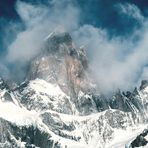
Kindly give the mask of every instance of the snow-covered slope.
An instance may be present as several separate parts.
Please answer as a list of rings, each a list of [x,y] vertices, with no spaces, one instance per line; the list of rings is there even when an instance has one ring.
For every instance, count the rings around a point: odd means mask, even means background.
[[[116,109],[108,109],[102,112],[93,113],[89,115],[85,115],[81,116],[79,112],[75,107],[69,96],[62,91],[58,85],[52,84],[40,79],[36,79],[31,81],[25,85],[24,84],[14,90],[9,92],[12,99],[7,99],[8,96],[3,94],[8,90],[5,88],[1,89],[0,114],[0,119],[5,122],[10,126],[8,131],[10,139],[1,140],[1,143],[11,145],[12,145],[12,138],[15,146],[11,147],[27,147],[27,145],[34,148],[34,146],[43,148],[46,147],[64,147],[66,146],[70,148],[79,147],[86,148],[84,147],[97,148],[121,148],[130,143],[142,132],[144,128],[147,128],[147,126],[141,126],[140,120],[141,120],[139,116],[134,116],[132,112],[124,112]],[[50,144],[45,146],[44,143],[36,143],[34,138],[39,140],[46,137],[45,141]],[[16,132],[15,134],[16,127],[19,133],[19,137]],[[30,138],[30,131],[34,135]],[[3,128],[1,128],[1,132],[5,132]],[[84,108],[88,106],[84,104]],[[0,125],[3,127],[5,123]],[[22,134],[25,130],[25,135]],[[81,93],[79,97],[84,94]],[[38,136],[38,131],[40,136]]]

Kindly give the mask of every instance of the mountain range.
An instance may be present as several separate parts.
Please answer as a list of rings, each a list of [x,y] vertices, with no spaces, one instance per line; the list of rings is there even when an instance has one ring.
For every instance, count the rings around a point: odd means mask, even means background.
[[[143,80],[140,87],[136,88],[132,91],[123,92],[119,89],[114,92],[109,96],[107,96],[101,93],[96,82],[92,75],[86,52],[84,48],[76,48],[69,33],[65,32],[54,32],[45,38],[43,46],[40,53],[30,61],[25,80],[20,85],[9,83],[1,78],[0,81],[0,145],[1,148],[88,148],[125,148],[148,147],[148,127],[147,123],[148,101],[148,80]]]

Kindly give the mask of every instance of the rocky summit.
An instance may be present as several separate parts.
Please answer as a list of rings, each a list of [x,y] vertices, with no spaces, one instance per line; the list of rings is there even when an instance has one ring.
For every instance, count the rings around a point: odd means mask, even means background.
[[[104,95],[99,91],[94,79],[92,78],[86,53],[84,48],[76,48],[69,33],[65,32],[59,33],[53,31],[44,41],[44,46],[43,46],[40,54],[30,61],[30,65],[26,73],[26,80],[19,85],[12,88],[2,79],[0,79],[0,147],[3,148],[123,148],[148,147],[148,128],[147,124],[148,116],[147,118],[148,106],[148,81],[146,80],[142,81],[140,88],[137,88],[133,91],[122,92],[122,90],[118,90],[109,97]]]

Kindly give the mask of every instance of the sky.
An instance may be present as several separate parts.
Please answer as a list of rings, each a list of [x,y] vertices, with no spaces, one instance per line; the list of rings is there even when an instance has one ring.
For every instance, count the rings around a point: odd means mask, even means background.
[[[71,34],[76,46],[83,46],[86,48],[90,65],[97,83],[99,84],[101,90],[107,92],[113,91],[118,88],[125,89],[125,90],[138,85],[142,79],[148,79],[148,46],[147,42],[148,36],[148,23],[147,19],[148,13],[148,0],[72,0],[40,0],[36,1],[32,0],[1,0],[0,3],[0,74],[2,77],[11,78],[20,81],[22,81],[25,76],[27,65],[33,57],[39,53],[43,43],[43,39],[51,32],[59,28],[67,31]]]
[[[128,20],[128,22],[125,22],[119,15],[114,7],[117,3],[126,3],[135,4],[141,11],[144,16],[147,16],[148,12],[147,10],[148,6],[148,1],[146,0],[139,0],[141,1],[135,0],[90,0],[68,0],[74,3],[81,9],[82,13],[82,23],[84,23],[93,24],[94,26],[106,28],[111,29],[111,31],[118,34],[118,33],[122,34],[121,33],[125,34],[129,31],[129,27],[127,30],[127,26],[129,25],[132,27],[135,25],[133,20]],[[21,21],[17,12],[15,8],[16,2],[18,0],[1,0],[0,5],[0,18],[3,18],[10,21]],[[43,4],[47,4],[52,0],[39,0],[34,2],[33,0],[22,0],[22,1],[35,4],[38,5],[42,3]]]

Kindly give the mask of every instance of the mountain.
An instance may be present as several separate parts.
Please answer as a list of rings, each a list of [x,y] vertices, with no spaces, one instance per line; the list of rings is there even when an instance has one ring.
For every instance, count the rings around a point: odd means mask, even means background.
[[[19,85],[13,85],[13,87],[2,79],[0,79],[0,133],[0,147],[5,148],[87,148],[85,147],[94,148],[131,148],[144,146],[148,146],[148,128],[147,124],[148,98],[148,81],[143,79],[140,88],[135,88],[134,92],[123,92],[119,89],[110,97],[105,96],[99,91],[94,79],[92,78],[86,54],[85,49],[81,48],[76,48],[69,33],[65,32],[58,33],[54,32],[43,41],[45,42],[40,54],[31,61],[26,76],[26,80]]]

